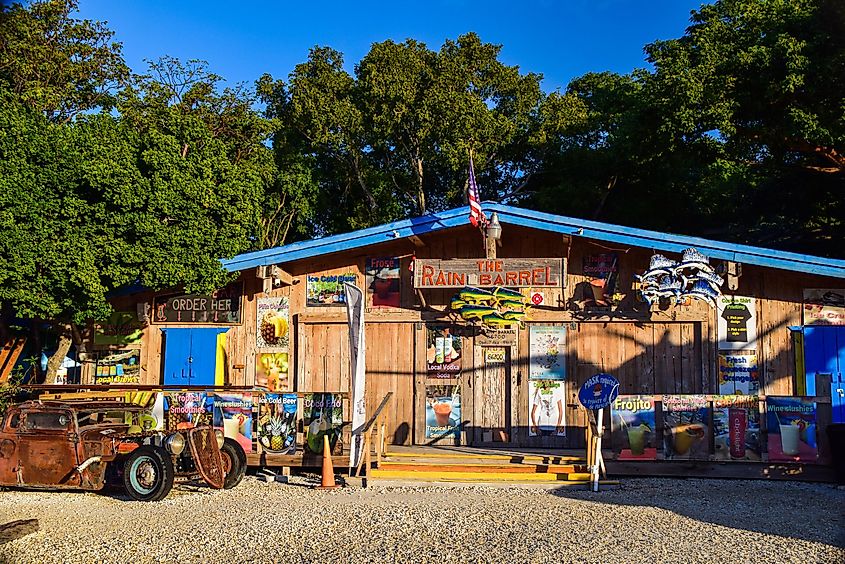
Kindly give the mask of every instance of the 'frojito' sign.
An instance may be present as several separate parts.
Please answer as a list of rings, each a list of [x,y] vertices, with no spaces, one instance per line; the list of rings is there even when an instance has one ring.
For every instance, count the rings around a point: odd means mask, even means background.
[[[158,323],[239,324],[241,320],[243,285],[239,283],[234,283],[210,294],[198,295],[199,294],[159,296],[154,299],[154,322]]]
[[[415,259],[414,264],[414,288],[462,288],[467,286],[484,288],[489,287],[563,287],[565,279],[565,264],[562,258],[531,258],[527,259]]]

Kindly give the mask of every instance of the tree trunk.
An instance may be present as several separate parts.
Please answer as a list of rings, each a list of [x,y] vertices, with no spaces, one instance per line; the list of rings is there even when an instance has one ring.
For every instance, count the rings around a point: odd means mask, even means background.
[[[47,365],[47,369],[45,377],[45,383],[51,384],[56,381],[56,375],[58,370],[61,366],[72,344],[72,339],[70,335],[69,327],[65,327],[59,337],[57,349],[53,355],[49,359]]]

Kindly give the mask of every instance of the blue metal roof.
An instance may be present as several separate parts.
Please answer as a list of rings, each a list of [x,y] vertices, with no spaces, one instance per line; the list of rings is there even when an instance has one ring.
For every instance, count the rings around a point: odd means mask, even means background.
[[[652,231],[551,214],[490,202],[482,204],[486,213],[497,212],[501,223],[515,225],[620,244],[642,247],[664,252],[679,252],[693,246],[708,257],[767,267],[841,278],[845,278],[845,260],[832,259],[700,238]],[[228,271],[238,271],[265,265],[277,264],[359,248],[414,235],[421,235],[468,224],[468,207],[458,208],[351,232],[239,255],[221,262]]]

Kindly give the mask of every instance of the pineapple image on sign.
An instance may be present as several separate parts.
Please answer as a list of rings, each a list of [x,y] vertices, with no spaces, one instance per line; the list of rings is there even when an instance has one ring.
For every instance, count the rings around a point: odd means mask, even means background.
[[[289,344],[289,305],[287,297],[277,297],[275,298],[259,298],[257,306],[258,314],[257,319],[258,327],[256,344],[258,348],[282,347],[287,348]]]

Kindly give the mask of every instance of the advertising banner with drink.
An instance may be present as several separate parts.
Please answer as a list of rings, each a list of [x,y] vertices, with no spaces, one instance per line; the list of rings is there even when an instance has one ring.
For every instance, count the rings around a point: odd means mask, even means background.
[[[707,396],[701,395],[662,395],[663,430],[664,440],[664,458],[671,460],[686,460],[690,459],[705,460],[709,459],[709,439],[710,405]]]
[[[281,454],[294,454],[296,450],[297,394],[260,394],[258,402],[258,418],[257,431],[259,443],[264,451]]]
[[[437,325],[427,325],[426,330],[426,346],[427,376],[431,378],[446,379],[459,377],[461,369],[462,343],[460,335],[455,334],[455,328]]]
[[[165,392],[164,397],[164,408],[167,415],[167,429],[172,430],[188,429],[200,426],[212,424],[213,396],[202,392]]]
[[[755,395],[726,395],[715,397],[713,403],[714,460],[726,461],[730,460],[739,461],[762,461],[762,449],[759,402],[759,398]]]
[[[255,385],[259,387],[263,387],[272,392],[288,391],[292,388],[292,383],[289,378],[289,352],[259,352],[256,356],[256,368]]]
[[[566,421],[565,410],[566,399],[565,394],[565,382],[554,380],[529,380],[529,409],[530,419],[529,436],[557,436],[561,437],[566,435],[565,430]]]
[[[400,307],[400,259],[395,257],[384,258],[367,258],[365,274],[366,274],[367,293],[370,297],[369,301],[372,307]]]
[[[223,431],[225,437],[236,440],[247,453],[252,452],[252,432],[253,424],[252,413],[253,399],[251,394],[235,393],[219,393],[214,395],[213,426]]]
[[[655,460],[657,456],[657,440],[655,430],[655,403],[652,395],[619,395],[611,405],[611,444],[619,460]]]
[[[719,351],[718,356],[719,380],[719,393],[725,395],[739,394],[748,395],[755,395],[759,393],[760,382],[756,350],[738,350],[736,351]]]
[[[343,447],[341,437],[341,433],[343,422],[343,401],[340,395],[328,393],[314,393],[305,395],[303,399],[303,423],[306,435],[305,440],[306,451],[313,454],[322,454],[324,441],[323,437],[328,436],[332,455],[341,455]]]
[[[460,432],[461,417],[460,406],[460,386],[437,385],[435,386],[426,386],[426,414],[425,437],[430,438],[442,437],[448,435],[458,436]]]
[[[816,403],[806,398],[796,397],[786,397],[766,396],[767,437],[768,461],[791,462],[816,462],[818,454],[817,446],[816,419]]]
[[[566,376],[565,371],[565,342],[566,330],[564,326],[535,325],[531,324],[529,328],[529,342],[530,362],[529,379],[546,380],[564,380]]]
[[[308,275],[306,282],[306,305],[310,307],[317,306],[329,306],[346,307],[346,297],[344,283],[356,284],[357,276],[353,271],[348,273],[336,275]]]

